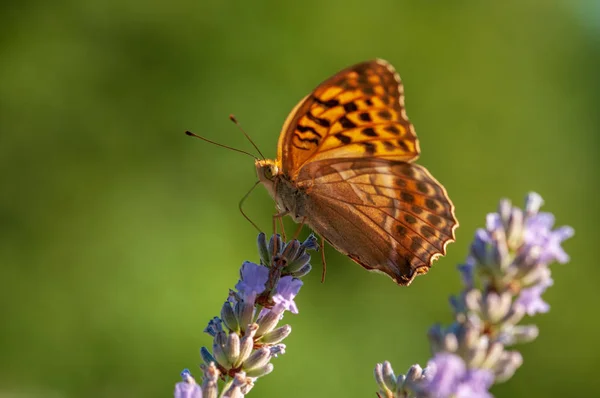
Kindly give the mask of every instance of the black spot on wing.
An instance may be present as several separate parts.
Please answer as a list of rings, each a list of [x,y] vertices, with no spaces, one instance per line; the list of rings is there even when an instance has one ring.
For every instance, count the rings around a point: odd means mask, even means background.
[[[349,129],[357,127],[357,125],[349,119],[344,115],[345,116],[340,117],[339,121],[343,128]]]
[[[310,111],[306,114],[308,118],[309,119],[320,126],[325,127],[330,127],[330,123],[329,120],[321,118],[314,116]]]

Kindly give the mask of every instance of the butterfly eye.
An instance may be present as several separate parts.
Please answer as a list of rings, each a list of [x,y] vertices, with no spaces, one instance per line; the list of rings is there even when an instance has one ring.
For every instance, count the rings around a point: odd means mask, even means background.
[[[273,167],[269,165],[269,166],[265,168],[265,177],[270,180],[272,180],[274,177],[274,172]]]

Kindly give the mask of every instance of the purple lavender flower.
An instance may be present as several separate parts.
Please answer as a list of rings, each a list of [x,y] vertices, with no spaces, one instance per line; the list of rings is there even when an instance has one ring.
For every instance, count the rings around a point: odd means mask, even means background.
[[[423,371],[415,364],[406,375],[394,376],[390,363],[379,364],[375,371],[376,379],[380,387],[379,396],[392,398],[409,397],[429,398],[434,397],[492,397],[488,391],[492,384],[502,382],[510,378],[523,362],[521,353],[506,349],[509,345],[533,341],[539,332],[535,325],[519,325],[525,314],[532,315],[549,311],[550,306],[540,297],[553,282],[549,266],[553,262],[566,263],[569,258],[561,246],[562,242],[575,234],[571,227],[563,227],[553,230],[554,218],[552,214],[538,212],[544,200],[537,194],[531,193],[527,196],[524,211],[511,205],[507,199],[501,200],[496,213],[487,214],[486,227],[477,230],[466,263],[458,267],[464,288],[460,294],[452,297],[450,301],[454,312],[454,322],[447,328],[436,325],[430,329],[429,335],[431,347],[434,357]]]
[[[250,299],[253,301],[256,296],[264,291],[269,277],[269,268],[249,262],[244,262],[240,270],[241,280],[236,284],[236,288],[241,296],[246,299]]]
[[[236,285],[236,291],[231,291],[221,310],[221,317],[213,317],[204,331],[213,337],[212,352],[206,347],[201,348],[203,379],[202,386],[198,385],[187,370],[181,373],[184,380],[176,385],[175,398],[188,398],[217,397],[219,379],[226,380],[221,390],[223,397],[242,397],[250,391],[257,379],[273,371],[271,359],[285,353],[285,345],[280,343],[292,332],[289,325],[277,326],[286,310],[296,314],[298,309],[294,299],[303,283],[299,278],[311,271],[309,250],[317,249],[316,239],[312,235],[303,243],[293,240],[284,245],[278,235],[273,236],[267,245],[265,234],[260,233],[258,239],[259,252],[261,259],[261,265],[245,261],[240,270],[240,279]]]
[[[279,281],[276,292],[273,296],[273,300],[276,305],[275,308],[282,310],[280,311],[286,310],[297,315],[298,309],[294,300],[295,297],[298,293],[302,285],[302,281],[289,276],[284,276]]]

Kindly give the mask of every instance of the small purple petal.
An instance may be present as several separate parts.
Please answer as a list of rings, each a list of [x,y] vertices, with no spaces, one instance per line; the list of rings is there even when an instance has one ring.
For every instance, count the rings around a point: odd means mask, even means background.
[[[236,288],[241,295],[246,298],[249,297],[254,297],[265,290],[265,285],[269,276],[269,268],[249,262],[245,262],[240,270],[241,280],[236,284]]]
[[[435,357],[428,362],[427,371],[428,376],[424,384],[425,390],[431,395],[437,397],[448,397],[455,393],[460,382],[466,376],[466,365],[462,358],[454,354],[446,353],[437,353]]]
[[[563,263],[568,262],[569,257],[561,246],[562,241],[569,238],[574,235],[574,231],[571,227],[565,226],[561,227],[553,231],[552,227],[554,223],[554,216],[549,213],[540,213],[527,219],[524,239],[527,247],[540,247],[540,262],[546,264],[556,261]]]
[[[484,229],[478,229],[475,234],[474,240],[471,246],[471,255],[478,261],[483,264],[487,263],[487,258],[488,246],[492,241],[490,236],[488,232]]]
[[[552,285],[553,281],[549,279],[550,280],[529,288],[523,289],[514,304],[522,305],[525,309],[526,313],[531,316],[537,313],[545,313],[549,311],[550,307],[546,302],[542,300],[541,296],[547,288]]]
[[[465,377],[458,386],[455,395],[458,398],[492,398],[492,395],[488,391],[494,380],[494,376],[492,372],[486,369],[470,369],[467,373]]]
[[[307,237],[307,239],[302,243],[301,247],[302,247],[306,250],[318,250],[319,248],[319,243],[318,245],[317,238],[312,234]]]
[[[501,219],[499,214],[497,213],[489,213],[486,218],[486,229],[491,232],[496,230],[499,229],[503,228],[502,220]]]
[[[285,354],[286,345],[284,344],[277,344],[271,347],[270,346],[270,350],[271,356],[276,357],[278,357],[278,355],[282,355]]]
[[[207,326],[204,330],[204,332],[214,337],[215,336],[220,332],[223,331],[222,323],[221,319],[217,317],[213,317],[209,322]],[[182,372],[182,376],[183,378],[183,374]]]
[[[283,276],[279,281],[276,290],[276,292],[273,296],[273,300],[276,304],[276,306],[289,311],[295,314],[298,314],[298,309],[294,300],[295,297],[298,293],[302,285],[302,281],[291,276]]]
[[[201,388],[190,374],[189,370],[185,369],[181,374],[183,381],[176,384],[174,394],[174,398],[202,398],[202,392]]]
[[[433,359],[429,361],[423,386],[428,395],[438,398],[454,397],[467,398],[487,398],[492,397],[488,390],[494,380],[494,375],[490,370],[478,369],[468,369],[463,359],[459,355],[443,352],[435,355]]]
[[[457,267],[460,273],[463,284],[467,289],[471,289],[474,285],[474,272],[475,266],[474,262],[466,260],[468,261],[464,264],[461,264]]]

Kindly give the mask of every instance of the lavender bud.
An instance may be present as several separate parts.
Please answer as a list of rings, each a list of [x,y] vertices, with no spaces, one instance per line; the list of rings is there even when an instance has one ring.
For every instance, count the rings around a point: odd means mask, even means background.
[[[443,345],[444,351],[449,352],[455,352],[458,348],[458,341],[456,335],[449,333],[444,336],[443,341]]]
[[[312,267],[311,265],[307,263],[301,268],[297,271],[289,273],[294,277],[297,278],[301,278],[308,274],[312,269]]]
[[[203,370],[202,395],[203,398],[217,398],[218,394],[218,381],[220,373],[214,362],[212,362],[207,365],[201,365],[201,369]]]
[[[268,249],[271,260],[272,260],[271,255],[281,253],[283,247],[283,243],[279,234],[274,234],[271,238],[268,245]]]
[[[512,295],[508,292],[504,292],[500,294],[490,291],[485,294],[483,301],[483,306],[482,310],[483,318],[494,324],[501,322],[507,315],[511,309],[512,303]]]
[[[526,196],[525,203],[526,216],[529,217],[538,213],[540,208],[544,203],[544,201],[540,195],[534,192],[531,192]]]
[[[545,266],[539,265],[532,268],[526,273],[521,277],[521,284],[526,287],[543,283],[551,279],[549,267]]]
[[[516,351],[511,351],[509,352],[505,352],[500,361],[497,362],[494,369],[495,373],[496,382],[502,382],[512,377],[516,370],[522,365],[523,359],[520,353]]]
[[[225,344],[224,351],[227,357],[228,363],[234,364],[239,357],[240,353],[240,338],[238,334],[234,333],[230,333]]]
[[[421,380],[424,374],[424,372],[421,366],[417,364],[415,364],[410,367],[406,375],[406,380],[409,381],[415,382]]]
[[[232,381],[224,388],[224,397],[229,398],[243,398],[252,388],[254,386],[252,378],[242,371],[236,374]]]
[[[428,336],[430,343],[432,352],[438,352],[443,350],[443,344],[444,332],[440,324],[435,324],[428,330]]]
[[[385,361],[384,364],[376,364],[374,372],[375,379],[380,388],[385,394],[386,396],[390,396],[392,392],[396,390],[396,381],[394,380],[390,383],[389,379],[384,373],[384,368],[386,364],[391,368],[391,366],[388,361]]]
[[[269,332],[264,334],[260,339],[261,343],[266,344],[276,344],[282,341],[290,334],[292,329],[290,325],[284,325]]]
[[[304,253],[298,257],[288,262],[288,263],[285,269],[286,273],[288,273],[292,274],[300,270],[307,265],[311,258],[310,254],[308,253]]]
[[[487,342],[485,338],[481,336],[481,332],[479,328],[473,327],[467,324],[463,324],[461,330],[461,335],[460,339],[459,346],[468,348],[469,349],[477,348],[479,343],[483,341]]]
[[[504,353],[504,345],[498,342],[494,342],[490,344],[485,360],[481,363],[479,367],[489,369],[493,369],[498,361],[501,359]]]
[[[223,331],[221,319],[217,317],[213,317],[209,322],[207,326],[204,330],[204,332],[214,337],[220,332]]]
[[[537,338],[539,334],[539,329],[534,325],[523,325],[521,326],[515,326],[511,328],[510,332],[502,336],[502,342],[506,345],[511,345],[531,342]]]
[[[236,304],[238,323],[240,327],[241,331],[245,331],[247,326],[252,323],[252,319],[254,315],[254,309],[255,311],[254,302],[246,302],[244,299]]]
[[[382,373],[384,382],[386,386],[389,386],[390,391],[395,391],[397,388],[397,384],[396,377],[394,373],[390,363],[387,361],[383,363]]]
[[[237,374],[236,374],[234,378],[228,383],[224,386],[223,391],[223,396],[229,398],[243,398],[244,396],[241,390],[241,386],[245,383],[246,375],[242,372]]]
[[[206,347],[202,347],[200,351],[201,358],[203,359],[204,363],[208,365],[209,364],[216,362],[217,362],[213,355],[210,352]]]
[[[515,325],[521,321],[524,316],[526,311],[524,306],[513,303],[511,309],[504,319],[503,320],[504,325],[509,326]]]
[[[511,218],[512,204],[510,200],[508,199],[503,199],[499,201],[498,209],[498,213],[502,222],[504,229],[508,229],[510,224]]]
[[[265,234],[261,232],[258,236],[257,242],[260,260],[261,264],[265,266],[270,266],[272,252],[269,252],[269,251],[266,240],[266,236]]]
[[[506,236],[508,246],[511,250],[515,250],[522,245],[523,239],[524,217],[522,210],[517,208],[514,208],[511,215],[511,220],[509,225],[507,229]]]
[[[292,240],[286,244],[281,254],[284,257],[289,260],[293,259],[297,256],[300,249],[300,243],[296,240]]]
[[[472,342],[471,348],[468,352],[465,358],[470,367],[477,367],[485,360],[487,353],[489,340],[485,337],[483,337],[477,341]]]
[[[240,344],[240,352],[237,359],[234,364],[234,367],[239,367],[250,355],[254,346],[254,337],[256,333],[257,328],[258,328],[257,324],[251,324],[245,334],[241,339]]]
[[[259,317],[257,321],[258,326],[257,335],[261,336],[273,330],[281,318],[281,313],[277,312],[272,309],[268,310],[263,310],[262,314]]]
[[[213,341],[213,354],[215,358],[218,363],[225,367],[226,367],[232,364],[228,360],[224,347],[225,347],[227,337],[225,332],[221,331],[215,337]]]
[[[257,368],[262,367],[268,363],[271,357],[271,353],[270,349],[266,347],[262,347],[252,353],[248,359],[243,363],[243,369],[247,372],[253,370]]]
[[[252,377],[256,378],[264,376],[272,372],[274,368],[273,364],[269,363],[265,365],[265,366],[248,371],[246,373],[248,377]]]
[[[478,312],[482,311],[482,294],[480,290],[474,289],[469,290],[471,291],[466,292],[463,296],[465,305],[467,310],[471,311]]]
[[[226,301],[223,306],[221,312],[221,318],[223,322],[229,330],[235,331],[239,331],[239,324],[232,307],[230,302]]]

